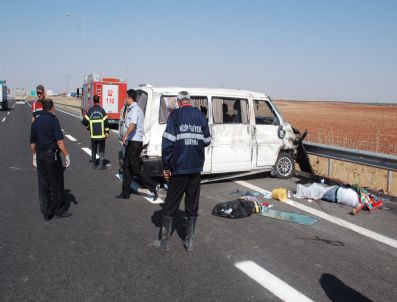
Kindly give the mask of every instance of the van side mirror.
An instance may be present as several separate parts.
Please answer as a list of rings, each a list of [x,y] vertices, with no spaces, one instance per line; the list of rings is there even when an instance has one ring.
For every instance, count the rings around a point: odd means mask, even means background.
[[[281,125],[280,125],[278,129],[278,135],[280,139],[281,137],[281,139],[285,137],[286,133],[286,132]]]

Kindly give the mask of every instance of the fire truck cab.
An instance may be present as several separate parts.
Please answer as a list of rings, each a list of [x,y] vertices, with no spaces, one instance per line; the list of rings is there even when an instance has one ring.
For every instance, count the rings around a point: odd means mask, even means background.
[[[81,116],[82,118],[93,105],[93,96],[98,95],[100,99],[100,105],[106,112],[108,116],[108,120],[109,124],[117,125],[120,118],[120,113],[123,107],[126,97],[127,85],[125,81],[115,78],[103,78],[97,74],[91,74],[86,76],[85,77],[82,90],[81,109]]]

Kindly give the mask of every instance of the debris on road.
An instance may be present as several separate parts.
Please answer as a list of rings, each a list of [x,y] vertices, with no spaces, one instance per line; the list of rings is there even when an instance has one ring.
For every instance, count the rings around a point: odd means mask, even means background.
[[[287,195],[287,190],[283,188],[277,188],[273,190],[272,191],[272,198],[278,200],[285,202],[288,200]]]
[[[309,226],[310,226],[317,222],[318,218],[316,217],[300,214],[293,212],[282,211],[278,210],[269,209],[259,214],[261,216],[280,220],[293,223],[298,224]]]

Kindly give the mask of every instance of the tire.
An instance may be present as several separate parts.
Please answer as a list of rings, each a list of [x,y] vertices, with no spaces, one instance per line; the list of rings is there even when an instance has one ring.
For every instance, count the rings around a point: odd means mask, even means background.
[[[275,176],[279,178],[286,179],[293,177],[295,173],[295,162],[293,158],[290,153],[284,152],[280,152],[275,165],[274,166],[274,172]]]

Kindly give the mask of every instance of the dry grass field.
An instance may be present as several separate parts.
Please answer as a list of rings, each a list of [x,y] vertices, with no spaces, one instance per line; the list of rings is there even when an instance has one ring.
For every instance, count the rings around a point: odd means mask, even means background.
[[[397,105],[352,104],[352,103],[281,101],[275,101],[285,119],[302,131],[307,129],[309,133],[306,140],[319,143],[382,153],[397,155]],[[348,183],[359,183],[372,189],[387,191],[387,171],[335,161],[333,165],[332,176]],[[326,159],[315,157],[311,157],[312,166],[319,175],[326,175],[328,168]],[[397,195],[397,173],[392,173],[393,180],[389,194]]]

